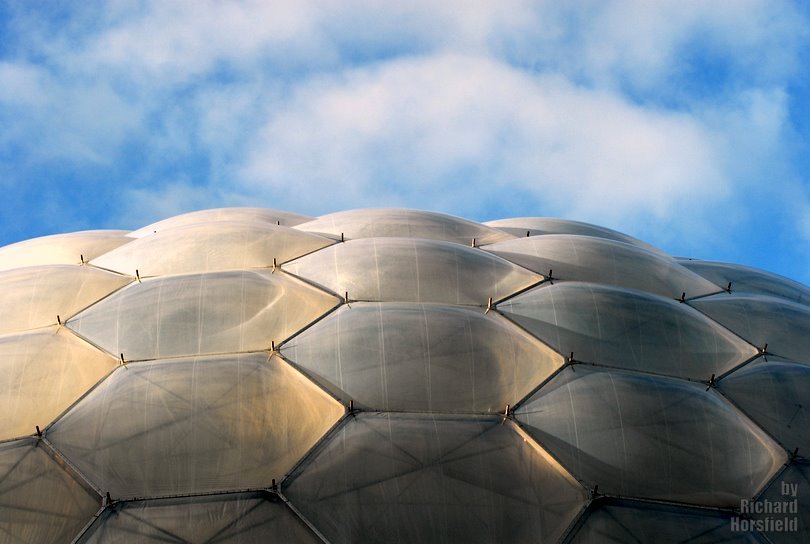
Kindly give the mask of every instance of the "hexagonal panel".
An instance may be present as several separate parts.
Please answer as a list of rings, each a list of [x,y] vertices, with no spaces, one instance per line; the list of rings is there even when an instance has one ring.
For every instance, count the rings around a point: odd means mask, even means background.
[[[715,393],[698,384],[645,374],[576,365],[567,367],[516,411],[516,417],[536,439],[578,477],[601,492],[615,495],[667,500],[711,506],[737,507],[741,498],[753,496],[784,463],[787,454],[763,432]]]
[[[471,245],[474,238],[477,245],[490,244],[495,242],[512,238],[513,236],[497,229],[447,214],[409,209],[380,208],[378,209],[359,209],[337,212],[319,217],[310,222],[299,224],[295,228],[307,231],[339,237],[343,235],[345,239],[352,239],[386,237],[402,237],[441,240],[459,243],[465,245]]]
[[[270,267],[275,262],[282,263],[335,243],[333,240],[287,227],[259,222],[219,221],[193,224],[169,229],[135,240],[92,261],[93,265],[103,268],[133,275],[137,269],[141,277],[247,268]]]
[[[107,272],[91,267],[67,265],[51,265],[16,269],[0,272],[0,290],[3,294],[3,303],[0,307],[0,334],[22,331],[57,324],[57,315],[63,322],[69,317],[130,282],[132,278]]]
[[[787,449],[791,451],[797,447],[804,452],[810,452],[810,405],[808,405],[808,395],[810,391],[810,365],[797,363],[768,355],[767,360],[763,357],[722,379],[717,386],[722,393],[745,412],[748,416],[772,435]]]
[[[224,208],[201,210],[178,215],[145,226],[129,233],[129,237],[139,238],[172,228],[199,223],[227,221],[237,221],[260,222],[285,226],[292,226],[312,220],[313,218],[308,216],[266,208],[236,207],[238,208]]]
[[[81,340],[64,327],[54,327],[15,335],[0,336],[0,413],[4,415],[0,420],[0,440],[34,434],[36,425],[44,429],[49,423],[116,366],[117,360]]]
[[[78,542],[84,544],[127,544],[134,541],[146,543],[174,543],[262,544],[270,542],[308,543],[317,544],[321,542],[290,510],[276,495],[264,492],[254,492],[223,495],[161,499],[119,503],[107,508],[86,534]]]
[[[523,218],[511,218],[489,221],[482,224],[513,234],[517,237],[522,237],[543,235],[560,234],[582,235],[618,241],[641,247],[650,251],[661,254],[666,254],[659,249],[638,239],[612,229],[578,221],[564,219],[544,217],[525,217]]]
[[[273,479],[279,480],[344,413],[344,408],[279,358],[260,353],[179,359],[129,364],[119,369],[52,426],[46,435],[99,489],[108,490],[115,498],[138,497],[269,487]]]
[[[0,270],[6,270],[34,266],[57,264],[80,264],[83,258],[87,262],[132,240],[126,237],[127,231],[107,230],[91,230],[40,237],[5,246],[0,248]]]
[[[566,355],[573,352],[575,360],[611,366],[703,380],[728,370],[756,355],[757,350],[690,307],[672,300],[638,291],[580,282],[561,282],[534,289],[498,305],[498,310],[555,349]]]
[[[486,316],[481,310],[440,305],[403,303],[353,303],[342,308],[284,345],[280,352],[344,401],[353,399],[358,407],[385,410],[503,412],[507,404],[513,405],[564,363],[563,358],[532,337],[493,312]]]
[[[347,292],[351,300],[372,301],[423,302],[485,306],[489,297],[497,300],[541,281],[542,277],[484,251],[448,242],[405,238],[371,238],[351,241],[331,246],[286,264],[284,270],[313,282],[341,295]]]
[[[637,289],[671,298],[679,298],[684,293],[689,297],[703,296],[721,291],[720,287],[681,266],[671,258],[627,243],[580,235],[544,235],[504,241],[484,247],[483,249],[536,272],[546,274],[551,270],[554,277],[563,280],[584,281]]]
[[[126,360],[151,359],[160,357],[252,351],[270,348],[272,340],[280,341],[340,304],[336,298],[282,274],[273,274],[268,271],[225,271],[221,272],[165,277],[136,283],[84,311],[68,322],[69,327],[113,354],[123,353]]]
[[[708,261],[681,259],[680,264],[712,282],[725,288],[731,283],[732,292],[747,293],[769,295],[804,304],[810,304],[810,289],[800,283],[770,272],[750,267],[728,263]]]
[[[556,541],[584,504],[585,491],[544,452],[497,417],[484,417],[363,413],[351,419],[326,443],[319,447],[315,456],[295,471],[285,486],[287,496],[331,543],[358,542],[491,542]]]
[[[758,347],[764,347],[767,343],[767,351],[772,354],[793,360],[810,363],[810,307],[778,298],[762,295],[733,293],[716,295],[688,303]]]
[[[755,544],[762,541],[751,531],[732,531],[732,513],[725,511],[682,507],[644,502],[620,500],[600,499],[591,504],[581,525],[571,539],[566,541],[572,544],[584,544],[593,542],[623,544],[630,542],[654,542],[660,544],[679,544],[683,543],[706,544],[724,543],[737,544]]]
[[[93,517],[101,503],[100,498],[78,483],[43,450],[36,439],[24,439],[12,442],[0,443],[0,538],[3,542],[33,544],[60,542],[69,543]]]

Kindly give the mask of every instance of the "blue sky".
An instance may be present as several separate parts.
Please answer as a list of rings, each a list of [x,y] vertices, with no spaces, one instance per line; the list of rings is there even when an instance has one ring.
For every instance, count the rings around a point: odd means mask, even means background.
[[[136,228],[161,218],[194,209],[229,206],[261,206],[315,215],[348,208],[398,206],[435,210],[480,220],[514,216],[556,216],[588,221],[637,236],[673,254],[751,264],[810,284],[810,11],[805,4],[773,1],[497,2],[268,1],[40,2],[0,0],[0,245],[45,234],[95,228]]]

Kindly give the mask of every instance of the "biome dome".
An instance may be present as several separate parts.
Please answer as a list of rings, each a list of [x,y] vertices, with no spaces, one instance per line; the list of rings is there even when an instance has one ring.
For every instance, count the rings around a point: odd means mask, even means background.
[[[0,249],[0,543],[216,542],[221,543],[310,542],[810,542],[810,414],[810,289],[780,276],[733,264],[677,259],[628,235],[584,223],[549,218],[511,218],[482,224],[438,213],[396,209],[346,211],[315,218],[261,208],[195,211],[131,231],[90,231],[42,237]]]

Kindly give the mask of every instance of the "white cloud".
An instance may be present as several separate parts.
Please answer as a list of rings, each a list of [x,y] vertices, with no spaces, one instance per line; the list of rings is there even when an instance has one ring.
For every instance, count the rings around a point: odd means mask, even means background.
[[[504,64],[485,59],[445,55],[387,63],[374,69],[360,69],[328,80],[315,80],[302,87],[291,101],[272,114],[257,140],[253,143],[243,174],[256,191],[273,191],[295,184],[328,197],[338,207],[371,203],[382,196],[417,205],[425,192],[451,196],[441,204],[475,210],[492,200],[508,201],[511,194],[531,194],[540,213],[598,216],[615,223],[646,218],[669,219],[679,207],[696,200],[708,205],[727,194],[728,182],[718,164],[716,134],[687,115],[646,109],[630,103],[614,93],[579,88],[557,76],[531,77]]]
[[[26,63],[0,62],[0,80],[3,84],[0,88],[0,103],[5,106],[36,107],[43,105],[47,100],[47,95],[44,91],[44,81],[47,77],[39,67]]]
[[[155,1],[146,3],[139,9],[125,9],[117,16],[113,15],[100,32],[84,41],[84,46],[77,51],[70,50],[65,60],[77,71],[89,70],[113,73],[140,86],[162,88],[186,82],[191,78],[204,75],[222,63],[249,70],[260,57],[270,57],[279,61],[292,52],[287,48],[295,46],[294,61],[311,60],[323,53],[312,25],[317,19],[316,5],[306,2],[266,2],[255,0],[240,2],[220,2],[211,0],[196,3]]]
[[[591,2],[586,10],[581,3],[546,2],[538,17],[555,20],[558,34],[540,54],[538,60],[572,77],[577,77],[601,86],[621,86],[625,83],[637,89],[660,92],[672,92],[665,87],[675,77],[692,68],[690,55],[722,59],[727,77],[740,77],[751,84],[783,77],[800,69],[797,53],[799,43],[808,37],[805,18],[793,3],[756,0],[742,0],[709,2],[670,0],[651,2],[640,0],[627,0],[611,2]],[[690,72],[690,77],[701,76]]]

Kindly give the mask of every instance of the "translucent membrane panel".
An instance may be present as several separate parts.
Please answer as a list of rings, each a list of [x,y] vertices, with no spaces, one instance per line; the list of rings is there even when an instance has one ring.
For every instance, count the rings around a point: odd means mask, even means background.
[[[541,281],[542,277],[484,251],[448,242],[401,238],[372,238],[352,241],[331,246],[285,265],[284,270],[323,286],[341,295],[347,292],[351,300],[421,302],[486,306],[488,297],[497,300]]]
[[[353,399],[358,407],[386,410],[504,412],[507,404],[514,405],[563,363],[563,358],[498,315],[458,307],[397,303],[354,303],[336,312],[284,345],[282,354],[293,361],[342,400]]]
[[[80,264],[83,258],[86,262],[130,241],[126,236],[127,231],[103,230],[94,230],[55,235],[36,238],[16,243],[0,248],[0,271],[9,269],[52,264]]]
[[[132,364],[120,368],[51,427],[47,434],[52,443],[102,490],[109,490],[114,498],[142,497],[236,489],[269,487],[273,479],[279,480],[343,414],[344,408],[280,359],[255,354],[192,358]]]
[[[75,481],[38,445],[34,438],[0,444],[0,541],[7,543],[22,543],[29,544],[70,542],[92,518],[100,506],[100,498],[93,495]]]
[[[249,208],[225,208],[196,211],[171,217],[151,224],[129,233],[128,237],[140,238],[161,231],[181,226],[200,223],[238,221],[259,222],[284,226],[292,226],[312,220],[311,217],[287,212],[264,208]]]
[[[726,288],[730,282],[732,292],[748,293],[768,295],[786,299],[804,304],[810,304],[810,288],[782,276],[761,270],[734,264],[694,260],[679,260],[680,264],[712,282]]]
[[[422,415],[362,413],[352,418],[324,445],[320,445],[315,456],[295,471],[285,492],[290,501],[334,544],[348,542],[552,542],[559,538],[584,504],[584,490],[551,459],[530,440],[526,440],[500,418],[472,418]]]
[[[79,542],[83,544],[128,544],[133,542],[156,543],[213,543],[222,544],[321,543],[279,498],[269,493],[258,492],[142,501],[120,503],[106,510]]]
[[[37,425],[42,429],[104,376],[117,364],[115,359],[79,339],[67,329],[54,327],[37,331],[13,335],[0,336],[0,425],[0,440],[33,434]]]
[[[674,379],[577,365],[566,368],[516,411],[516,417],[535,438],[579,478],[602,493],[724,507],[739,506],[739,499],[753,496],[779,468],[786,459],[785,452],[752,423],[714,392],[705,390],[705,386]]]
[[[759,295],[723,294],[693,301],[688,303],[725,326],[746,340],[757,346],[762,347],[766,344],[768,353],[802,362],[810,363],[810,307],[769,296]]]
[[[68,322],[68,326],[113,354],[123,353],[126,360],[149,359],[161,357],[262,350],[296,332],[337,305],[339,301],[333,297],[282,274],[254,271],[231,271],[160,278],[136,283],[95,305]]]
[[[498,310],[564,355],[574,352],[574,360],[703,380],[730,369],[756,355],[757,350],[685,304],[643,292],[580,282],[561,282],[532,290],[498,305]]]
[[[756,422],[791,451],[797,447],[803,452],[810,453],[810,406],[807,401],[810,390],[810,366],[768,356],[767,361],[763,358],[732,373],[718,382],[718,389],[751,417]]]
[[[357,209],[330,214],[296,226],[297,229],[339,237],[342,233],[346,239],[385,237],[404,237],[441,240],[471,245],[474,238],[478,246],[512,238],[512,236],[499,230],[461,218],[439,213],[405,209]]]
[[[734,531],[732,525],[733,515],[728,512],[690,508],[685,508],[634,501],[614,500],[597,500],[590,505],[583,523],[569,542],[573,544],[597,543],[613,543],[617,544],[653,542],[661,544],[677,544],[687,543],[701,544],[730,543],[741,544],[762,542],[753,531]]]
[[[20,331],[57,324],[57,315],[63,322],[69,317],[130,282],[132,278],[99,270],[92,267],[67,265],[52,265],[48,266],[32,267],[0,272],[0,291],[3,295],[3,302],[0,306],[0,334]]]
[[[742,510],[752,519],[756,529],[762,532],[774,544],[786,544],[810,542],[810,461],[804,459],[793,461],[769,486],[754,504],[747,502],[740,505]]]
[[[212,271],[243,268],[271,267],[275,260],[279,264],[334,243],[330,239],[275,224],[252,222],[223,221],[192,224],[162,231],[136,240],[95,260],[91,263],[99,267],[133,275],[137,269],[141,277],[148,276]]]
[[[513,218],[496,220],[483,223],[488,226],[497,228],[518,237],[536,236],[538,235],[563,234],[582,235],[618,241],[641,247],[659,254],[665,254],[661,250],[638,239],[614,230],[591,224],[577,221],[553,218],[533,217],[526,218]]]
[[[671,298],[679,298],[684,292],[688,298],[720,292],[721,288],[681,266],[671,258],[625,243],[587,236],[575,235],[548,235],[510,240],[487,246],[486,250],[536,272],[546,274],[551,270],[553,277],[563,280],[573,280],[586,281],[642,290]]]

